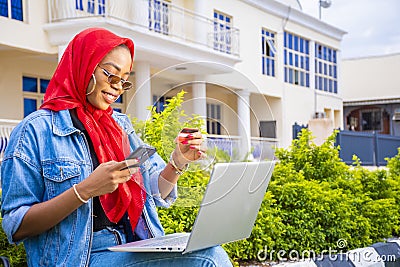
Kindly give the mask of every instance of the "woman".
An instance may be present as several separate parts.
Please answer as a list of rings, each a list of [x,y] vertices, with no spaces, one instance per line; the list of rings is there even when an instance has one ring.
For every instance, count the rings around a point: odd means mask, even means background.
[[[122,38],[104,29],[92,28],[81,32],[70,42],[48,86],[41,109],[29,115],[13,131],[2,165],[3,201],[2,205],[3,227],[10,242],[24,242],[29,266],[105,266],[113,264],[119,266],[231,266],[228,257],[220,246],[193,253],[187,256],[175,253],[125,253],[108,251],[107,247],[131,241],[164,235],[155,206],[169,207],[176,198],[176,183],[186,164],[199,158],[201,140],[200,133],[193,133],[193,139],[177,144],[169,163],[165,164],[159,155],[155,154],[139,168],[126,168],[125,157],[143,142],[137,137],[127,116],[113,111],[110,105],[132,86],[128,79],[133,62],[134,44],[130,39]]]

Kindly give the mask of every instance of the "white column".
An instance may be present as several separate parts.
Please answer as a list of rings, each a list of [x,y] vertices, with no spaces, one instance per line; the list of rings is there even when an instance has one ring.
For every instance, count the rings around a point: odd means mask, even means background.
[[[66,48],[67,48],[67,44],[63,45],[59,45],[58,48],[58,61],[59,63],[61,59]]]
[[[337,84],[337,97],[338,95],[341,100],[342,98],[342,104],[340,110],[340,115],[341,113],[340,120],[340,127],[341,129],[345,129],[346,128],[344,124],[344,118],[343,113],[344,115],[343,105],[343,101],[342,87],[342,80],[344,80],[340,77],[341,69],[342,56],[340,51],[338,49],[336,52],[336,65],[337,63],[336,75],[338,83]],[[393,129],[392,126],[393,121],[391,120],[390,130],[391,129]]]
[[[309,46],[309,53],[310,51],[309,58],[309,65],[310,69],[309,73],[310,83],[310,89],[313,90],[314,94],[314,106],[312,118],[315,116],[316,116],[316,112],[318,112],[318,102],[317,98],[318,98],[316,86],[315,81],[315,41],[310,41]]]
[[[284,32],[278,32],[276,35],[276,42],[275,47],[277,51],[277,54],[275,55],[276,63],[275,69],[276,75],[277,80],[283,83],[284,81]]]
[[[206,19],[198,19],[200,20],[195,20],[195,29],[194,31],[196,35],[196,42],[205,45],[207,44],[207,35],[208,33],[212,33],[212,28],[208,29],[209,25],[210,24],[206,23]],[[194,10],[196,14],[206,17],[207,11],[206,9],[207,5],[207,1],[203,0],[195,0],[194,3]]]
[[[205,80],[203,76],[195,76],[193,85],[192,86],[192,91],[193,109],[193,113],[198,115],[202,117],[204,121],[204,125],[203,126],[205,130],[206,128],[207,112],[207,103],[206,88],[206,84]]]
[[[236,92],[238,96],[237,102],[238,108],[237,106],[238,116],[238,133],[240,137],[240,143],[239,154],[241,159],[249,153],[251,149],[251,134],[250,111],[250,92],[244,90],[240,90]]]
[[[287,110],[288,108],[286,96],[286,87],[284,79],[285,72],[284,57],[285,50],[284,49],[284,29],[280,30],[282,31],[277,32],[276,37],[276,46],[277,51],[276,60],[276,77],[279,83],[282,97],[281,97],[280,101],[281,117],[277,121],[277,137],[281,140],[280,143],[285,142],[285,140],[291,140],[291,126],[287,119]]]
[[[135,61],[135,90],[132,99],[127,107],[126,113],[133,113],[135,117],[141,120],[147,120],[151,114],[147,108],[152,105],[151,81],[150,78],[150,64],[147,62],[141,62]]]

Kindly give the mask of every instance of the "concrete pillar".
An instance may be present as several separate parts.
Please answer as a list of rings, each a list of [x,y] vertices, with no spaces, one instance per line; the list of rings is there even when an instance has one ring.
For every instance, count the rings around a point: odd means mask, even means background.
[[[129,101],[126,112],[128,114],[134,114],[134,116],[140,120],[147,120],[151,114],[147,108],[152,105],[152,94],[151,90],[150,69],[150,64],[147,62],[141,62],[135,61],[135,90],[133,94],[132,98],[128,97],[132,101]]]
[[[316,112],[323,112],[318,110],[318,99],[317,90],[319,90],[315,88],[316,84],[315,83],[315,41],[310,41],[309,44],[309,65],[310,69],[309,73],[310,83],[310,89],[313,90],[314,94],[314,104],[313,113],[311,117],[313,119],[316,114]]]
[[[278,32],[276,35],[275,46],[277,53],[275,56],[276,64],[275,69],[276,79],[283,83],[284,81],[284,36],[284,32]]]
[[[204,125],[203,126],[205,130],[206,128],[207,112],[207,103],[206,88],[206,84],[205,80],[203,76],[195,76],[193,85],[192,86],[193,111],[193,113],[198,115],[202,117],[204,121]]]
[[[281,140],[281,145],[285,146],[289,145],[292,136],[291,123],[287,120],[287,115],[289,107],[286,100],[286,91],[287,89],[285,84],[284,55],[285,52],[284,47],[284,29],[281,30],[283,31],[277,32],[276,37],[276,44],[275,46],[277,50],[276,66],[275,71],[276,69],[276,77],[279,82],[282,86],[282,96],[280,100],[281,101],[280,105],[281,111],[281,119],[277,121],[277,135]]]
[[[66,48],[67,48],[67,44],[63,45],[59,45],[58,48],[58,61],[59,63],[61,59]]]
[[[201,18],[196,20],[195,19],[194,31],[196,35],[195,39],[197,43],[201,44],[206,45],[208,40],[207,41],[208,36],[207,35],[212,33],[213,29],[212,26],[213,25],[208,23],[206,19],[207,15],[207,11],[206,9],[207,5],[207,1],[201,0],[195,0],[194,3],[194,12],[199,15],[201,16]],[[212,38],[211,34],[209,37]]]
[[[245,157],[251,149],[251,134],[250,111],[250,92],[244,90],[237,91],[237,98],[238,96],[237,102],[238,108],[237,106],[238,118],[238,133],[240,137],[240,144],[239,151],[240,159],[243,159],[244,155]]]

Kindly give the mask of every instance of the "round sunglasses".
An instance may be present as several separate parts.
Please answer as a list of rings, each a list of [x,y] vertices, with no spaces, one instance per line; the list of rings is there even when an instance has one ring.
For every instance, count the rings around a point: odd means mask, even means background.
[[[121,77],[111,73],[105,69],[99,66],[98,66],[103,72],[107,77],[107,80],[109,84],[118,84],[120,81],[121,83],[123,91],[124,90],[128,90],[132,88],[133,84],[130,82],[121,78]]]

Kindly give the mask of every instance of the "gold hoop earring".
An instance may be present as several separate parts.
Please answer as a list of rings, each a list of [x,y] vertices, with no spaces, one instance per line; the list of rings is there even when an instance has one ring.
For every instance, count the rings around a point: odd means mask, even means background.
[[[86,92],[86,96],[87,96],[94,92],[95,88],[97,82],[96,81],[95,75],[92,73],[93,82],[93,86],[91,91],[87,93]]]

